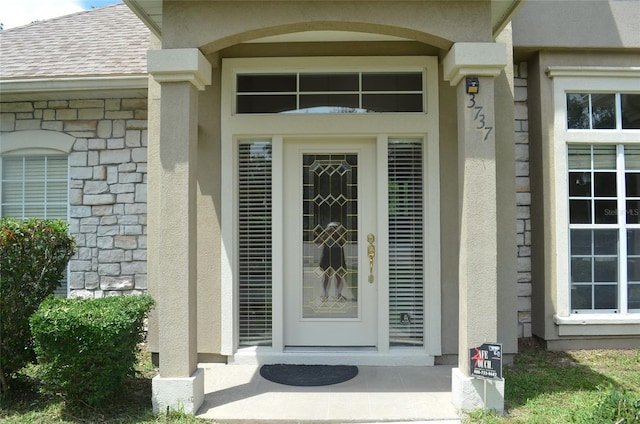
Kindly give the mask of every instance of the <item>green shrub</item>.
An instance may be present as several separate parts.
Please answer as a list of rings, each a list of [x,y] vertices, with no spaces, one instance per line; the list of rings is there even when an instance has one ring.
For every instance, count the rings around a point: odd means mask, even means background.
[[[640,400],[624,389],[608,388],[597,387],[600,391],[597,400],[593,405],[578,412],[573,420],[578,423],[600,424],[617,423],[640,423]]]
[[[39,375],[42,381],[42,387],[45,392],[62,394],[70,400],[79,400],[95,406],[122,390],[127,378],[135,374],[134,368],[139,343],[143,341],[144,332],[143,328],[144,320],[154,303],[149,295],[133,295],[84,300],[77,298],[71,299],[50,297],[46,299],[31,318],[31,326],[35,341],[35,349],[39,364]]]
[[[29,327],[29,318],[38,307],[40,303],[58,287],[66,271],[66,266],[75,249],[75,242],[68,234],[68,227],[66,223],[58,220],[40,220],[32,219],[21,221],[11,218],[0,219],[0,385],[0,389],[6,389],[6,385],[2,383],[34,359],[31,333]]]

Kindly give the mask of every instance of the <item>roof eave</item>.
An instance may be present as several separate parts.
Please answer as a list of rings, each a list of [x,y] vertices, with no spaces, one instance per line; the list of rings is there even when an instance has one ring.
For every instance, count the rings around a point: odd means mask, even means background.
[[[154,35],[160,38],[162,31],[162,0],[123,0],[124,2],[139,18],[150,30]]]
[[[0,79],[0,93],[3,101],[12,101],[24,98],[36,98],[57,97],[63,93],[72,97],[87,97],[99,92],[120,93],[130,92],[134,95],[147,92],[149,77],[145,74],[139,75],[113,76],[62,77],[58,78],[50,77],[44,78]]]
[[[525,4],[527,0],[492,0],[492,28],[493,36],[495,39],[509,23],[521,7]]]

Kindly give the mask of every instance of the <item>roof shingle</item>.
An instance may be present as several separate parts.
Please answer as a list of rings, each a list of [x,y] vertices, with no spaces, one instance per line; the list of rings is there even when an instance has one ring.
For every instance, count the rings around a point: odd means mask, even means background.
[[[146,74],[146,58],[150,40],[150,31],[124,3],[102,7],[44,21],[40,21],[21,27],[0,31],[0,80],[62,77],[99,76],[125,76]]]

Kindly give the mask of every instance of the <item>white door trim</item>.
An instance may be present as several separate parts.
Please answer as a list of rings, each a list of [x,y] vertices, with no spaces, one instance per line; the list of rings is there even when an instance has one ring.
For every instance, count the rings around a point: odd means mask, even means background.
[[[281,205],[284,195],[282,191],[283,141],[284,136],[299,135],[325,137],[330,135],[351,136],[377,137],[378,182],[378,260],[387,263],[388,235],[387,209],[388,205],[387,144],[390,137],[422,137],[424,145],[423,159],[425,198],[424,230],[425,244],[425,322],[424,347],[420,349],[394,349],[389,347],[388,287],[378,287],[383,294],[378,297],[378,348],[377,352],[337,352],[337,357],[343,360],[353,357],[355,362],[366,364],[392,364],[398,357],[398,364],[433,364],[433,357],[441,354],[440,215],[438,84],[438,62],[436,57],[354,57],[350,58],[275,58],[223,59],[221,87],[222,116],[221,135],[221,178],[223,187],[232,189],[221,190],[221,354],[240,359],[248,357],[262,361],[271,358],[285,362],[295,354],[284,352],[283,289],[282,284],[273,284],[273,338],[271,347],[238,349],[237,272],[237,243],[235,231],[237,227],[237,143],[239,139],[256,138],[268,138],[272,140],[273,186],[273,205]],[[309,116],[271,115],[246,116],[232,114],[234,75],[239,70],[276,69],[280,66],[315,69],[320,65],[328,69],[349,67],[367,69],[390,69],[389,62],[394,70],[419,67],[425,70],[426,113],[422,114],[365,114],[356,116],[332,115]],[[273,252],[282,252],[284,220],[281,208],[273,208]],[[273,282],[283,281],[284,265],[281,257],[274,253],[273,270]],[[379,269],[380,281],[388,281],[388,269]],[[313,354],[308,353],[302,356],[312,358]],[[328,357],[324,351],[321,356]]]

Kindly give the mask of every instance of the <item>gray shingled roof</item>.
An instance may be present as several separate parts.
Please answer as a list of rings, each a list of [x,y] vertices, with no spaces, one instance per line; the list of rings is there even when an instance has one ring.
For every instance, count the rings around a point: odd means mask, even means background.
[[[113,5],[81,12],[49,20],[36,22],[25,26],[0,31],[0,79],[24,79],[58,77],[135,75],[146,74],[146,58],[149,47],[150,31],[124,3]]]

